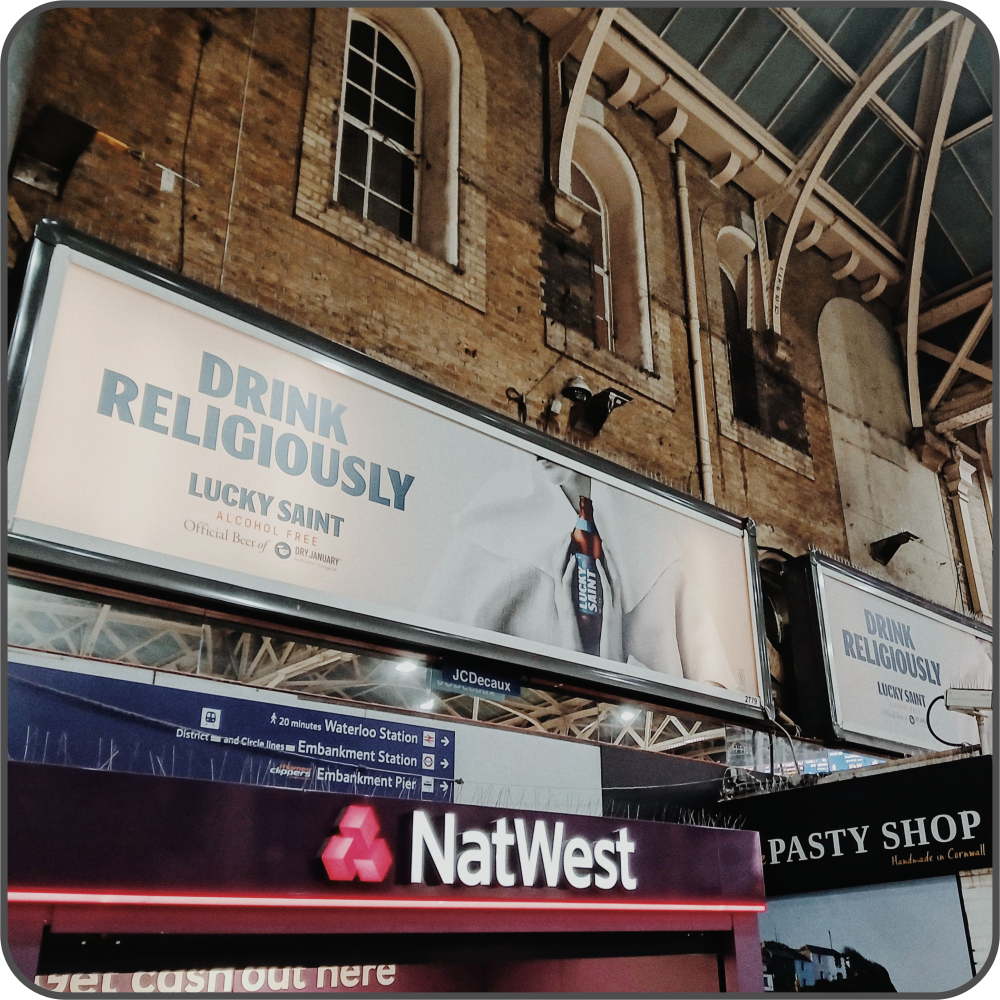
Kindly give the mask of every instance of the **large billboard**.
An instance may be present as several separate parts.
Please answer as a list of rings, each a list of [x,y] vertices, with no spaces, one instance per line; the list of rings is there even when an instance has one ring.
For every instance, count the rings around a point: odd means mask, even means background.
[[[977,723],[972,717],[945,709],[944,694],[950,688],[992,688],[992,633],[985,624],[931,604],[885,583],[814,553],[803,559],[793,577],[795,594],[801,605],[796,630],[795,670],[805,724],[827,729],[832,738],[856,745],[902,751],[941,750],[965,744],[980,745]]]
[[[391,622],[392,634],[688,701],[761,716],[769,699],[760,651],[752,528],[738,519],[679,496],[543,436],[406,379],[356,354],[80,238],[58,243],[63,230],[50,226],[56,247],[38,241],[14,348],[14,380],[21,395],[9,467],[9,531],[20,539],[112,558],[180,586],[214,584],[330,610],[336,623],[378,629]]]

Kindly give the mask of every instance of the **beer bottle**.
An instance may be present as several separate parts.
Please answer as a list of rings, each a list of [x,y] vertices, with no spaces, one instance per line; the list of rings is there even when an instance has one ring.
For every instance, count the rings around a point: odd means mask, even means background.
[[[603,591],[596,565],[602,554],[602,543],[595,524],[591,498],[581,496],[579,500],[579,517],[571,536],[570,553],[574,561],[572,588],[574,605],[583,651],[593,655],[600,655],[603,607]]]

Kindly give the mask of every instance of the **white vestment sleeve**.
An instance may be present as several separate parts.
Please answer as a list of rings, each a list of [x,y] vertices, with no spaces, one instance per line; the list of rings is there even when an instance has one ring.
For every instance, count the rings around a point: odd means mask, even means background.
[[[635,608],[624,617],[623,636],[626,653],[652,670],[734,690],[738,687],[707,602],[685,578],[678,560],[669,566]]]

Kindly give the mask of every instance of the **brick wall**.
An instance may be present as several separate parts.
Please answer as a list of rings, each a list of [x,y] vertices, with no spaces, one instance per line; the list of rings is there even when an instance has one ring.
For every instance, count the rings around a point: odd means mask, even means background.
[[[598,372],[547,345],[542,295],[541,239],[546,225],[545,55],[541,36],[509,10],[449,9],[446,17],[471,69],[463,74],[463,115],[478,132],[463,138],[461,275],[435,282],[417,253],[408,266],[373,226],[334,215],[320,194],[331,170],[328,130],[340,92],[317,93],[320,82],[338,80],[342,54],[319,29],[343,13],[302,8],[236,10],[75,8],[49,11],[22,121],[29,124],[42,105],[51,103],[144,154],[141,161],[98,141],[80,158],[60,200],[14,181],[10,189],[30,223],[52,215],[100,238],[497,411],[516,416],[506,387],[527,393],[528,421],[542,427],[548,400],[575,373],[596,388],[615,383],[613,364]],[[817,319],[824,303],[850,282],[834,283],[825,259],[809,251],[792,259],[786,286],[783,328],[790,370],[803,389],[813,478],[718,432],[715,379],[707,372],[718,504],[759,521],[761,541],[799,552],[811,544],[842,556],[847,550],[816,338]],[[606,125],[635,159],[646,202],[646,243],[652,306],[673,388],[658,400],[634,391],[634,402],[615,412],[596,441],[581,440],[567,427],[568,407],[546,429],[621,465],[696,494],[699,490],[675,189],[669,151],[656,140],[654,124],[627,106],[617,112],[605,105]],[[696,256],[700,260],[699,218],[714,205],[742,206],[746,198],[734,188],[719,190],[708,182],[708,167],[687,151]],[[721,334],[698,269],[706,368],[712,367],[711,338]],[[158,163],[187,176],[161,192]],[[485,292],[470,293],[469,278],[478,252]],[[466,151],[465,142],[479,143],[476,157]],[[11,228],[11,246],[17,251],[20,239]]]

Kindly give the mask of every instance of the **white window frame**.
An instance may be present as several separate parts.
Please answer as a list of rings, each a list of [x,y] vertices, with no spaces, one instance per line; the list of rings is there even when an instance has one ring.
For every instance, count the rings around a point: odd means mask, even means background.
[[[593,271],[600,277],[603,286],[607,329],[607,344],[597,344],[598,347],[615,353],[615,338],[614,305],[611,251],[607,202],[584,168],[574,161],[572,165],[583,177],[592,191],[600,209],[599,213],[585,203],[583,207],[588,212],[599,216],[601,223],[602,255],[605,265],[601,267],[592,260]]]
[[[334,200],[339,202],[343,140],[343,128],[345,120],[368,136],[372,141],[381,143],[411,160],[414,165],[414,184],[411,235],[409,239],[394,233],[399,238],[417,246],[419,237],[422,156],[421,152],[423,116],[423,86],[419,67],[406,45],[395,34],[379,24],[358,14],[352,9],[349,17],[346,35],[338,120],[337,149],[334,178]],[[346,110],[346,90],[348,83],[348,64],[351,51],[351,32],[354,22],[360,22],[385,35],[403,56],[413,74],[415,86],[414,150],[408,150],[373,127],[349,115]],[[372,159],[370,143],[366,164],[365,197],[361,220],[372,225],[380,225],[367,217]],[[373,55],[372,100],[381,101],[374,93],[375,75],[378,68]],[[380,101],[398,114],[399,109]],[[375,53],[377,56],[377,36]],[[407,210],[397,205],[403,211]]]
[[[579,120],[574,151],[574,162],[591,184],[606,212],[609,269],[612,279],[612,311],[615,315],[614,356],[623,359],[637,370],[649,373],[654,371],[651,314],[645,240],[645,224],[642,189],[633,163],[621,145],[603,125],[587,116]],[[626,353],[622,353],[624,332]]]

